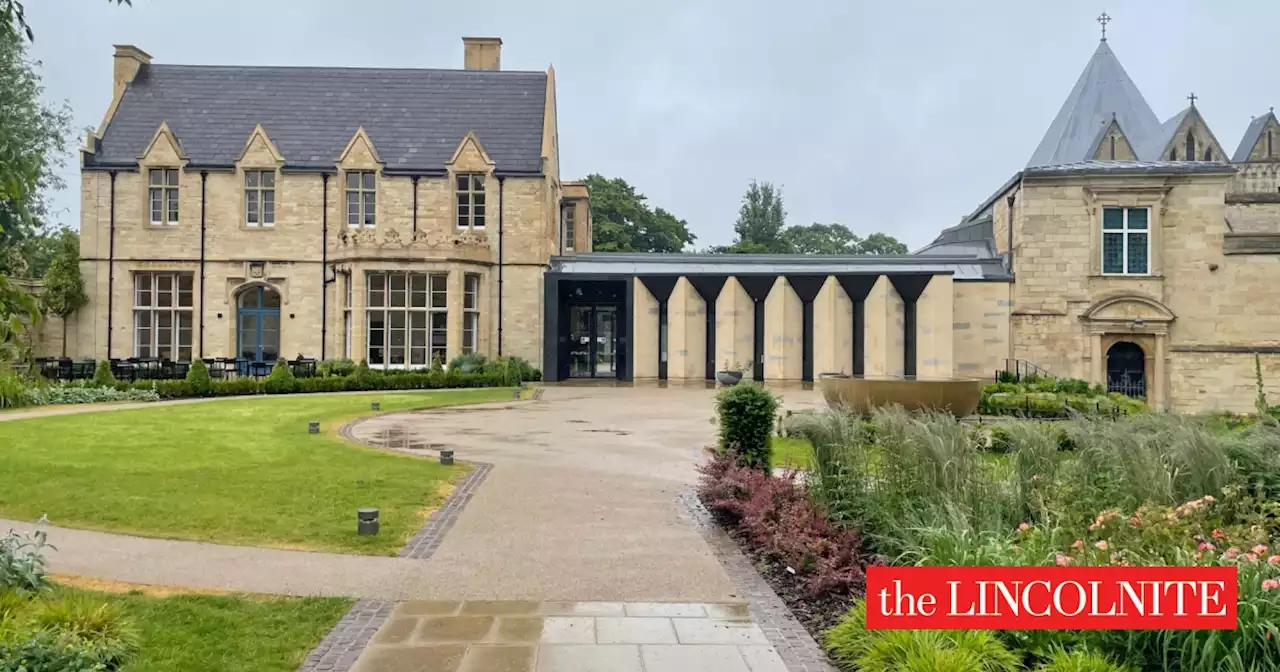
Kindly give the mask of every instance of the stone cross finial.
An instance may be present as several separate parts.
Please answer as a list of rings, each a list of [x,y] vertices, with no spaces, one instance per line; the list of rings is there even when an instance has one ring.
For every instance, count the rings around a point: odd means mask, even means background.
[[[1101,41],[1106,42],[1106,26],[1112,19],[1105,11],[1096,19],[1101,25]]]
[[[1190,102],[1191,107],[1195,107],[1195,102],[1198,97],[1192,91],[1187,98]]]

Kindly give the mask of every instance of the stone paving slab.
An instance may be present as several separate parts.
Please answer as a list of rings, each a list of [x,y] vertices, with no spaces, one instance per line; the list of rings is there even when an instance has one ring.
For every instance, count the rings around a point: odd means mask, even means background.
[[[385,622],[351,669],[355,672],[626,672],[787,672],[787,668],[758,625],[739,616],[742,603],[580,603],[488,600],[455,602],[404,602],[385,615]],[[711,614],[729,614],[729,619]]]

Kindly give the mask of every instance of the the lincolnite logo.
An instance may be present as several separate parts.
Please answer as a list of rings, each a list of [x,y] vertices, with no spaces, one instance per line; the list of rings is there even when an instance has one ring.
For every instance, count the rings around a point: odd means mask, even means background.
[[[1231,629],[1237,628],[1237,570],[1230,567],[870,567],[867,576],[867,628],[872,629]]]

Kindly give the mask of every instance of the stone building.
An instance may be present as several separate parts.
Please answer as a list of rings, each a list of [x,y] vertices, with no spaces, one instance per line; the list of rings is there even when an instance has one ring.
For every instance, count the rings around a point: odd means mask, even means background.
[[[518,355],[541,365],[548,380],[573,378],[703,380],[730,364],[766,381],[810,381],[829,371],[864,376],[991,377],[1014,361],[1143,396],[1158,408],[1183,411],[1253,408],[1255,353],[1269,382],[1280,372],[1280,123],[1271,111],[1255,118],[1233,154],[1221,146],[1194,104],[1161,123],[1103,39],[1027,164],[927,248],[898,258],[591,253],[592,224],[584,184],[560,181],[554,73],[502,71],[498,39],[465,38],[464,70],[397,70],[160,65],[134,46],[116,48],[113,103],[83,152],[82,261],[91,303],[71,319],[70,350],[93,357],[350,357],[378,367],[420,366],[466,352]]]
[[[91,303],[75,317],[72,351],[97,358],[152,358],[235,357],[263,361],[297,357],[368,359],[371,366],[424,366],[468,352],[516,355],[537,362],[541,353],[542,276],[552,256],[590,250],[591,223],[583,184],[560,181],[554,71],[525,72],[500,69],[501,39],[464,37],[464,70],[159,65],[137,46],[115,47],[113,100],[98,131],[90,134],[82,156],[82,267]]]

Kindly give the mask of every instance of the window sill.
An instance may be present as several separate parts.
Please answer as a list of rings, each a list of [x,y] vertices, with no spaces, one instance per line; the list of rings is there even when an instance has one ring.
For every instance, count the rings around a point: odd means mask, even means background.
[[[1092,274],[1088,276],[1089,278],[1112,279],[1130,279],[1139,280],[1164,279],[1163,274],[1107,274]]]
[[[239,228],[246,231],[272,231],[276,230],[276,226],[274,224],[270,225],[257,225],[241,224]]]
[[[149,228],[156,229],[169,229],[178,227],[179,223],[177,222],[149,222]]]

